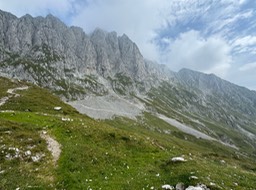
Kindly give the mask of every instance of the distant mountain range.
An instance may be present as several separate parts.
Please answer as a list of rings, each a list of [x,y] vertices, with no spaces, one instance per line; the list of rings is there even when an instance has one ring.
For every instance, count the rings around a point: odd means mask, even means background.
[[[251,147],[248,152],[256,151],[256,92],[236,85],[222,79],[212,74],[205,74],[187,69],[183,69],[178,72],[173,72],[166,67],[145,59],[140,52],[136,44],[129,39],[127,35],[117,36],[116,32],[109,33],[97,28],[93,33],[87,34],[80,28],[67,26],[57,18],[51,15],[33,18],[29,14],[19,18],[7,12],[0,11],[0,75],[11,78],[26,80],[49,89],[77,108],[82,110],[81,104],[88,108],[85,113],[89,113],[91,109],[104,111],[102,105],[88,105],[88,97],[96,97],[95,102],[99,101],[98,97],[106,101],[111,100],[110,96],[134,104],[139,103],[143,104],[140,112],[150,112],[154,114],[161,114],[174,119],[223,142],[241,148]],[[120,107],[116,107],[114,114],[118,115]],[[128,104],[118,104],[124,107]],[[123,112],[130,112],[125,108]],[[113,101],[113,106],[117,103]]]

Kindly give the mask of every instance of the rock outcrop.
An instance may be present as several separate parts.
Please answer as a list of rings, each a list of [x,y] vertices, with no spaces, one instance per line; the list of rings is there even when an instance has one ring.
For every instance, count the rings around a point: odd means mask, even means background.
[[[0,71],[2,75],[16,78],[25,79],[51,89],[68,98],[72,98],[77,99],[77,96],[90,92],[97,94],[104,94],[109,90],[106,83],[114,88],[125,93],[129,89],[135,90],[135,82],[140,83],[144,82],[149,73],[144,59],[135,43],[130,40],[125,34],[120,37],[114,32],[108,33],[100,29],[96,29],[93,33],[89,35],[85,34],[81,28],[75,27],[68,27],[56,17],[49,15],[45,18],[41,17],[34,18],[28,15],[18,18],[11,14],[6,12],[0,11],[0,37],[2,40],[0,42],[0,62],[1,64]],[[67,90],[71,91],[67,94],[62,93]]]

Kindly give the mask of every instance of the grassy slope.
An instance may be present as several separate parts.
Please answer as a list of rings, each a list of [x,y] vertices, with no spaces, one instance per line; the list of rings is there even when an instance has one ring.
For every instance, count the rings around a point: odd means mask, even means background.
[[[182,123],[195,128],[200,131],[202,131],[207,134],[217,139],[230,139],[232,144],[234,144],[238,147],[245,153],[251,156],[256,157],[255,142],[242,133],[238,131],[235,127],[232,127],[223,120],[215,120],[210,117],[206,117],[205,115],[200,113],[192,113],[188,111],[179,111],[190,106],[186,104],[189,102],[202,110],[205,110],[205,112],[211,112],[211,109],[207,110],[206,107],[202,107],[201,105],[191,101],[197,97],[193,94],[185,94],[190,92],[188,92],[182,88],[180,89],[173,88],[168,84],[163,83],[163,85],[157,89],[152,89],[148,95],[152,98],[145,103],[150,107],[154,107],[157,112],[167,116],[167,117],[174,118]],[[253,126],[244,126],[242,127],[254,133],[254,130],[250,130]],[[220,108],[216,108],[218,114],[225,114]],[[193,120],[200,121],[198,122],[203,123],[203,125],[193,121]],[[176,98],[175,94],[179,96],[183,98]],[[235,116],[240,117],[237,113],[234,113]],[[179,106],[183,104],[183,108]],[[185,102],[183,97],[186,97]],[[186,114],[186,117],[183,115]]]
[[[225,189],[255,189],[256,166],[253,160],[236,154],[233,150],[216,143],[204,141],[182,133],[166,123],[147,113],[137,122],[122,118],[106,121],[96,121],[85,116],[80,115],[71,107],[65,104],[47,91],[31,85],[28,90],[19,92],[21,96],[9,100],[0,110],[15,110],[15,112],[0,113],[0,189],[14,189],[18,187],[22,189],[123,189],[150,189],[152,186],[159,190],[162,184],[168,183],[173,185],[179,182],[183,182],[188,185],[200,182],[207,184],[214,182]],[[62,152],[57,166],[54,166],[45,141],[38,134],[44,129],[62,145]],[[0,77],[0,98],[6,95],[6,89],[21,86],[25,84],[15,83]],[[33,155],[44,155],[39,162],[34,162],[24,153],[30,148]],[[169,161],[171,157],[183,155],[188,161],[184,163],[173,163]],[[9,160],[5,157],[7,153],[15,156],[15,151],[7,149],[11,147],[19,148],[19,158]],[[61,106],[63,111],[57,112],[53,110],[53,106]],[[188,178],[193,174],[200,178],[193,181]],[[62,121],[61,117],[70,117],[73,121]],[[219,161],[225,159],[225,164]],[[218,189],[216,186],[211,189]],[[237,187],[234,183],[238,183]]]

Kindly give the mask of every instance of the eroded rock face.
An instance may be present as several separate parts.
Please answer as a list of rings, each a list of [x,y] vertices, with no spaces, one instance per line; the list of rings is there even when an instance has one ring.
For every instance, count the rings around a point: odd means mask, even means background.
[[[104,86],[98,85],[94,88],[90,83],[85,76],[91,76],[102,77],[111,83],[110,79],[114,79],[116,74],[120,73],[130,78],[132,82],[137,81],[143,81],[148,74],[146,68],[144,59],[135,43],[134,43],[125,35],[118,37],[116,32],[108,33],[100,29],[96,29],[93,33],[89,35],[85,34],[81,28],[75,27],[68,27],[56,17],[49,15],[45,18],[41,17],[32,18],[29,14],[19,18],[7,12],[0,11],[0,38],[4,40],[0,40],[0,61],[2,64],[0,71],[2,75],[24,79],[49,87],[58,91],[65,90],[66,86],[71,85],[86,88],[96,93],[103,94],[108,90]]]

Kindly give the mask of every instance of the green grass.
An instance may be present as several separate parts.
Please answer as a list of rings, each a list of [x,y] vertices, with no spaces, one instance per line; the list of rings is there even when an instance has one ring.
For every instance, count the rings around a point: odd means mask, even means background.
[[[9,101],[7,101],[7,103],[0,107],[0,110],[10,110],[21,111],[36,112],[40,112],[54,114],[60,114],[60,113],[65,115],[69,114],[70,115],[75,115],[79,113],[75,110],[75,109],[68,105],[62,102],[57,96],[53,96],[49,91],[38,87],[37,86],[28,84],[23,82],[22,84],[18,84],[18,86],[23,86],[27,85],[29,86],[29,90],[16,91],[21,95],[18,97],[13,98]],[[54,107],[60,107],[63,108],[59,111],[56,111],[55,112]],[[2,92],[7,92],[8,86],[9,85],[5,85],[5,87]],[[10,84],[9,88],[11,88],[15,87],[15,84]],[[2,93],[1,96],[2,97],[7,95],[7,93]]]
[[[165,82],[164,82],[157,88],[152,88],[148,94],[150,99],[145,103],[149,108],[154,110],[159,113],[171,118],[174,118],[182,123],[192,127],[205,133],[213,137],[218,139],[230,141],[231,144],[235,144],[240,150],[251,156],[256,157],[255,151],[254,150],[256,146],[255,141],[247,137],[240,131],[236,129],[236,126],[240,126],[250,132],[255,134],[253,119],[243,115],[232,109],[226,110],[221,106],[217,104],[219,102],[217,98],[213,96],[207,96],[207,99],[211,100],[211,105],[204,105],[195,93],[181,86],[173,86]],[[200,121],[203,125],[193,121],[193,119]],[[196,93],[203,93],[198,91]]]
[[[133,84],[137,84],[133,82],[131,78],[125,75],[125,73],[118,73],[116,74],[115,74],[114,78],[108,77],[108,80],[111,81],[112,87],[117,94],[123,95],[132,94]]]
[[[0,89],[1,87],[0,94],[0,98],[4,97],[8,95],[7,90],[11,88],[15,88],[16,87],[21,86],[26,83],[22,82],[15,81],[13,82],[10,80],[5,79],[7,78],[0,77],[0,82],[1,86]]]
[[[41,187],[39,189],[50,189],[49,184],[53,183],[54,174],[52,169],[53,165],[51,162],[51,158],[50,154],[46,149],[46,142],[40,138],[38,131],[42,127],[25,122],[26,123],[15,122],[5,118],[7,116],[15,118],[17,116],[15,115],[10,116],[10,113],[6,114],[1,113],[0,122],[0,140],[1,144],[0,149],[0,170],[2,171],[0,181],[0,189],[15,189],[19,187],[22,189],[28,188],[29,186],[34,187]],[[38,162],[33,162],[30,156],[26,156],[24,152],[30,150],[32,154],[31,156],[40,155],[44,155],[42,159]],[[15,158],[16,153],[14,150],[10,150],[10,148],[18,148],[19,152],[18,153],[19,157]],[[6,157],[9,153],[13,158],[9,160]],[[21,117],[19,115],[19,121],[22,121]]]
[[[255,183],[256,174],[255,161],[251,158],[237,154],[235,150],[214,142],[205,141],[183,133],[167,123],[148,113],[145,113],[135,121],[125,118],[115,118],[114,120],[98,121],[91,119],[86,116],[78,114],[73,108],[65,104],[46,90],[30,85],[29,89],[18,92],[21,96],[11,98],[4,106],[0,107],[1,110],[14,110],[14,112],[0,112],[0,189],[42,189],[151,189],[149,188],[161,189],[161,185],[168,183],[172,185],[182,182],[188,185],[194,185],[201,182],[208,186],[212,181],[222,188],[212,187],[210,189],[255,189]],[[51,154],[47,149],[47,143],[38,135],[43,129],[61,144],[62,152],[56,166],[53,162]],[[20,84],[2,78],[0,87],[2,92],[1,97],[6,96],[3,92]],[[33,162],[30,157],[23,155],[30,147],[32,154],[45,154],[39,162]],[[19,148],[21,157],[10,160],[6,159],[7,154],[15,155],[14,151],[8,149],[12,147]],[[187,162],[181,163],[174,163],[170,161],[171,157],[184,155]],[[58,112],[53,110],[53,106],[61,106],[62,110]],[[188,180],[191,175],[197,176],[199,180]],[[62,117],[68,117],[73,121],[62,121]],[[225,159],[225,163],[220,162]],[[239,183],[236,187],[234,183]]]
[[[144,115],[145,121],[144,120],[141,125],[134,121],[120,118],[117,118],[113,121],[109,120],[108,123],[116,127],[128,130],[138,134],[143,134],[147,138],[149,137],[154,144],[159,148],[164,146],[165,152],[170,156],[162,159],[162,163],[160,167],[162,170],[162,176],[169,176],[169,180],[166,181],[167,183],[174,184],[181,181],[186,184],[202,182],[209,185],[211,181],[214,182],[224,188],[224,189],[234,187],[234,182],[231,180],[240,181],[239,176],[245,180],[248,184],[243,183],[244,187],[235,187],[235,189],[253,189],[256,183],[253,180],[256,174],[254,170],[254,160],[237,154],[235,150],[224,146],[218,143],[210,142],[205,140],[197,139],[191,136],[178,131],[174,128],[165,124],[157,118],[147,113]],[[175,164],[167,160],[172,156],[179,156],[184,154],[188,162],[180,164]],[[191,182],[188,177],[192,175],[191,173],[199,177],[199,181]],[[163,134],[163,130],[167,129],[170,129],[171,134]],[[246,163],[249,165],[248,170],[243,170],[247,167],[243,164]],[[225,164],[221,164],[221,160],[226,160]],[[233,174],[237,176],[237,177],[232,178]],[[219,188],[213,187],[210,189],[217,189]],[[224,185],[220,184],[224,183]]]

